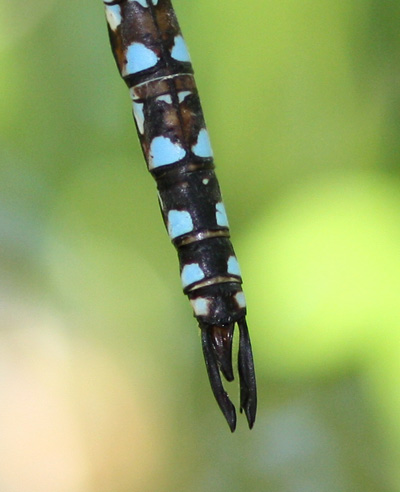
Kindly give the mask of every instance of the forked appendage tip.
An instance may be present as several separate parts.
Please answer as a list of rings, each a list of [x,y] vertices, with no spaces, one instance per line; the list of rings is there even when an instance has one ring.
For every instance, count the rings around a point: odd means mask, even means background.
[[[253,426],[256,418],[257,400],[257,394],[255,372],[251,344],[247,324],[245,318],[241,318],[238,323],[240,334],[239,343],[238,364],[240,383],[240,411],[244,410],[250,430]]]
[[[236,412],[234,406],[223,387],[220,374],[220,370],[226,375],[232,378],[227,380],[233,380],[232,360],[231,362],[233,325],[231,331],[231,336],[220,336],[220,333],[214,334],[213,326],[200,324],[201,332],[203,353],[211,387],[214,395],[221,410],[225,417],[232,432],[234,432],[236,425]],[[215,327],[219,330],[221,328]]]
[[[232,432],[236,429],[236,412],[234,406],[223,387],[220,372],[230,381],[234,380],[232,364],[232,343],[234,327],[234,323],[221,326],[211,325],[204,323],[200,323],[202,335],[202,344],[205,362],[212,390],[217,401],[225,417]],[[240,332],[238,360],[240,384],[240,412],[243,409],[246,415],[250,430],[255,422],[257,400],[254,366],[249,335],[245,318],[241,318],[238,322]]]

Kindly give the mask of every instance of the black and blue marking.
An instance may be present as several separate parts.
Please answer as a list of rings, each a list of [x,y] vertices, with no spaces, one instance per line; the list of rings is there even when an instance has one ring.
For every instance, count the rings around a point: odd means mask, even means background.
[[[183,290],[190,300],[202,334],[202,347],[211,386],[217,401],[233,432],[236,426],[236,410],[223,387],[220,372],[229,382],[234,379],[232,364],[232,342],[235,323],[240,328],[238,362],[240,384],[240,409],[245,411],[250,429],[255,421],[257,401],[255,374],[250,340],[246,320],[246,301],[241,287],[242,279],[238,263],[230,240],[229,225],[214,168],[213,155],[194,78],[190,57],[170,0],[116,0],[104,1],[112,49],[119,71],[129,88],[133,104],[133,112],[139,137],[148,169],[156,180],[161,211],[170,237],[178,252]]]

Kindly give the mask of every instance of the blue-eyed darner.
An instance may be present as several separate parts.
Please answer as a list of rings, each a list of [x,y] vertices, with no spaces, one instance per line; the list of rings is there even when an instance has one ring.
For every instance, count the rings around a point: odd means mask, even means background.
[[[257,399],[255,375],[250,339],[245,317],[246,305],[241,286],[242,280],[238,262],[229,238],[229,225],[214,168],[213,155],[194,78],[190,57],[170,0],[115,0],[104,1],[112,50],[120,73],[130,90],[137,131],[148,168],[157,183],[159,202],[165,225],[178,253],[183,291],[188,296],[201,329],[203,353],[213,393],[232,431],[236,428],[236,410],[223,387],[220,372],[229,382],[234,379],[232,364],[232,342],[235,323],[239,328],[238,366],[240,383],[240,411],[244,410],[250,429],[255,422]]]

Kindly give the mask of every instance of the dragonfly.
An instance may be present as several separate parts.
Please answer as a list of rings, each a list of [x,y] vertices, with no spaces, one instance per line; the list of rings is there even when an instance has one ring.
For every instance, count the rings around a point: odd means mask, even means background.
[[[104,0],[105,11],[111,47],[119,72],[129,89],[137,132],[147,166],[157,185],[159,204],[166,229],[178,255],[183,292],[187,295],[200,328],[203,353],[209,379],[214,396],[233,433],[236,427],[236,410],[222,384],[221,373],[228,382],[234,379],[232,356],[233,337],[236,324],[239,329],[238,368],[240,384],[240,413],[244,411],[250,430],[255,422],[257,403],[256,379],[250,338],[246,320],[246,300],[241,286],[242,280],[240,269],[230,238],[229,225],[216,174],[212,151],[196,85],[190,56],[170,0]]]

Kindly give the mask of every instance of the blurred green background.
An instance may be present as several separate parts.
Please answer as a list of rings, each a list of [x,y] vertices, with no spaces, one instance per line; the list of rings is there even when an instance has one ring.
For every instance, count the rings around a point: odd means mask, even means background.
[[[244,276],[259,389],[259,412],[254,431],[248,431],[243,415],[232,436],[211,394],[203,362],[198,332],[189,304],[181,292],[176,254],[163,227],[152,179],[146,171],[132,121],[129,95],[117,72],[110,50],[101,1],[24,0],[23,6],[9,0],[0,0],[0,128],[0,492],[130,492],[134,491],[249,492],[398,492],[400,488],[400,122],[399,57],[400,3],[387,0],[256,0],[250,3],[237,0],[174,0],[175,7],[192,55],[236,249]],[[237,403],[237,382],[226,386]]]

